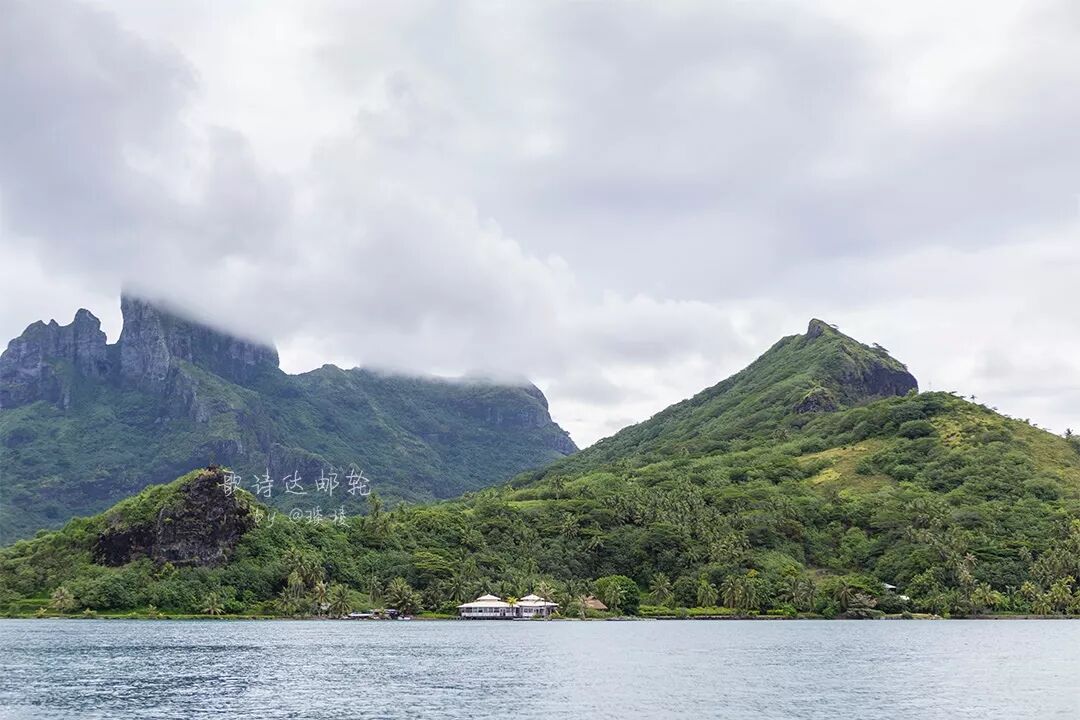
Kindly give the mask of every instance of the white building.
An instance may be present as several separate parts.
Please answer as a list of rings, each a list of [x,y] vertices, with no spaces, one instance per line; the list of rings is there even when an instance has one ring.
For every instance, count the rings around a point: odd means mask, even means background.
[[[486,594],[469,603],[465,603],[458,606],[459,616],[465,619],[516,619],[538,617],[549,617],[559,605],[533,594],[528,595],[512,604],[502,600],[494,595]]]

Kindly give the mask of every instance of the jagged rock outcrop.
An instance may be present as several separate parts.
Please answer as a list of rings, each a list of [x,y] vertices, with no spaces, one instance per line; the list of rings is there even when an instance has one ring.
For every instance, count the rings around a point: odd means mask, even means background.
[[[826,388],[817,386],[806,394],[794,409],[798,413],[803,414],[808,413],[827,412],[831,412],[839,409],[839,405],[833,393]]]
[[[132,522],[119,512],[110,519],[111,525],[99,535],[93,549],[95,560],[105,565],[119,566],[141,557],[148,557],[159,564],[210,566],[224,563],[245,532],[253,527],[255,522],[249,506],[238,493],[228,494],[222,491],[226,476],[220,468],[210,467],[178,487],[174,495],[155,512],[154,519]]]
[[[823,379],[832,388],[831,399],[819,394],[808,398],[810,405],[798,412],[824,411],[833,410],[843,405],[852,405],[886,397],[901,396],[918,389],[917,380],[904,365],[890,356],[884,349],[877,346],[866,346],[843,335],[835,328],[821,320],[812,319],[802,340],[805,345],[831,341],[835,346],[822,364],[824,372]]]
[[[196,383],[181,376],[181,361],[190,363],[237,384],[249,383],[265,370],[278,369],[278,355],[273,347],[240,339],[178,316],[142,299],[124,295],[121,300],[123,330],[117,344],[109,347],[97,317],[81,308],[70,325],[62,326],[54,321],[33,323],[0,354],[0,408],[11,408],[43,400],[65,407],[71,403],[71,386],[78,378],[109,379],[150,391],[173,400],[172,404],[197,421],[207,421],[207,409],[198,402]]]
[[[126,380],[145,387],[160,390],[165,388],[179,361],[185,361],[206,369],[232,382],[247,384],[266,368],[277,369],[279,356],[273,347],[243,340],[180,317],[144,300],[126,295],[120,300],[124,323],[120,339],[120,374]]]
[[[28,327],[21,336],[11,341],[7,349],[0,357],[0,408],[9,408],[44,400],[66,407],[70,402],[71,384],[77,376],[100,378],[109,373],[105,333],[100,330],[100,320],[87,310],[80,308],[71,324],[62,326],[52,320],[48,324],[38,321]]]

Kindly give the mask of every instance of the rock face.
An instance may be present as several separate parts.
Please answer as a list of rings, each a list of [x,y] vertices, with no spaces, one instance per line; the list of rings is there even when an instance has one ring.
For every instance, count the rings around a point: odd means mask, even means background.
[[[223,564],[244,533],[254,526],[255,521],[248,506],[235,495],[225,495],[221,489],[226,476],[218,467],[210,467],[180,487],[175,498],[159,509],[152,521],[130,525],[121,522],[108,528],[98,537],[93,550],[96,561],[106,565],[119,566],[141,557],[148,557],[158,564],[170,563],[176,566],[210,566]]]
[[[795,408],[795,412],[802,414],[808,413],[831,412],[840,408],[833,393],[826,388],[818,386],[807,393]]]
[[[831,411],[843,405],[851,405],[882,398],[905,395],[909,392],[918,390],[917,380],[904,365],[890,356],[884,349],[877,346],[866,346],[843,335],[836,329],[821,320],[813,319],[809,324],[806,334],[802,336],[802,343],[807,346],[824,343],[828,348],[820,362],[824,371],[822,381],[831,386],[830,398],[816,391],[807,396],[806,400],[809,404],[798,412]]]
[[[39,321],[29,326],[20,337],[12,340],[0,359],[0,408],[11,408],[43,400],[65,407],[71,403],[70,386],[78,378],[111,379],[165,396],[171,395],[195,414],[192,384],[177,377],[181,361],[190,362],[234,383],[246,384],[267,368],[278,369],[278,355],[274,348],[240,339],[179,317],[141,299],[123,295],[121,302],[124,325],[118,344],[109,348],[97,317],[81,308],[70,325],[60,326],[54,320],[47,324]]]
[[[100,320],[87,310],[80,308],[71,324],[62,327],[54,320],[47,324],[39,321],[29,326],[20,337],[11,341],[7,349],[0,357],[0,409],[13,407],[44,400],[66,407],[70,402],[71,384],[76,376],[100,378],[109,373],[105,333],[100,330]]]
[[[167,312],[141,299],[123,295],[121,302],[124,324],[120,340],[120,374],[124,379],[147,388],[159,390],[165,388],[179,361],[185,361],[204,368],[232,382],[246,384],[256,377],[261,370],[278,368],[278,354],[272,347],[242,340]]]

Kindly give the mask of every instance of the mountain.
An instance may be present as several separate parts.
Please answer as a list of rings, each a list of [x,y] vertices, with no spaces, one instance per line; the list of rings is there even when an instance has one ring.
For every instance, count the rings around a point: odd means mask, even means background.
[[[96,512],[150,484],[164,482],[193,467],[211,462],[231,465],[251,487],[257,474],[271,477],[271,503],[287,507],[282,478],[296,471],[308,493],[315,478],[336,468],[340,488],[333,503],[357,504],[343,479],[349,471],[359,472],[387,499],[421,500],[448,497],[505,480],[521,470],[541,465],[577,450],[568,435],[551,420],[545,396],[534,386],[410,377],[328,365],[298,376],[281,372],[274,348],[237,338],[135,297],[122,297],[123,330],[117,343],[109,345],[95,315],[82,308],[69,325],[35,322],[0,355],[0,445],[3,463],[0,479],[0,541],[8,541],[81,514]]]
[[[885,613],[1080,613],[1080,445],[946,392],[918,393],[914,377],[881,347],[864,345],[817,320],[804,333],[781,340],[744,371],[582,452],[455,500],[385,511],[376,500],[365,513],[331,522],[275,516],[243,491],[219,504],[204,499],[228,477],[216,468],[194,472],[170,485],[149,488],[100,516],[72,521],[62,529],[0,550],[0,606],[17,615],[50,604],[76,611],[116,612],[149,607],[184,614],[219,605],[228,613],[299,614],[309,613],[326,588],[349,604],[453,611],[454,602],[485,592],[554,595],[566,611],[577,612],[583,596],[594,594],[619,610],[650,615],[810,614],[828,617],[871,617]],[[173,521],[191,528],[179,550]]]

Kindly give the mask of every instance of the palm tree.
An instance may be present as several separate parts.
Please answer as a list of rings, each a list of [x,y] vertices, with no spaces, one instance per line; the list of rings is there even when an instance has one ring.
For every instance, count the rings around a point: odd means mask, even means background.
[[[708,582],[707,578],[703,577],[699,580],[697,591],[697,603],[699,607],[715,607],[717,600],[717,590],[715,586]]]
[[[408,614],[419,609],[420,601],[418,595],[404,578],[399,576],[394,578],[387,587],[386,598],[388,605],[402,613]]]
[[[1064,612],[1072,600],[1071,586],[1074,581],[1074,577],[1068,576],[1056,580],[1051,586],[1047,594],[1047,599],[1055,611]]]
[[[51,595],[50,606],[63,614],[75,608],[75,599],[72,593],[64,586],[58,586]]]
[[[752,570],[748,572],[743,584],[743,601],[744,607],[748,610],[758,610],[761,597],[761,581],[757,577],[757,571]]]
[[[742,579],[732,574],[727,576],[722,583],[720,590],[725,606],[736,609],[740,606],[743,594],[742,589]]]
[[[589,598],[584,595],[579,595],[576,600],[577,608],[580,619],[584,620],[587,617],[588,603]]]
[[[447,591],[451,599],[458,602],[464,602],[470,599],[471,591],[471,584],[463,571],[459,569],[451,577],[448,582]]]
[[[290,573],[294,572],[298,574],[305,586],[310,586],[323,577],[323,570],[314,558],[309,555],[304,554],[294,548],[286,552],[283,561]]]
[[[856,592],[856,589],[844,581],[837,589],[835,593],[835,598],[840,606],[841,610],[847,610],[850,603]]]
[[[625,597],[626,589],[616,582],[612,582],[605,587],[603,601],[607,606],[609,611],[617,615],[620,611],[621,604]]]
[[[670,607],[674,600],[673,589],[672,583],[667,575],[663,573],[656,573],[653,577],[650,586],[650,594],[654,603],[660,606]]]
[[[321,615],[323,611],[323,606],[328,604],[328,595],[329,585],[323,580],[318,580],[314,585],[312,592],[312,598],[317,615]]]
[[[379,604],[384,588],[383,583],[377,572],[370,572],[365,581],[366,590],[373,604]]]
[[[329,599],[329,609],[332,615],[336,617],[342,617],[349,614],[352,609],[350,593],[347,586],[340,584],[335,584],[330,587],[328,595]]]
[[[305,585],[301,576],[298,571],[294,570],[288,576],[285,588],[280,592],[278,603],[282,612],[287,615],[296,615],[304,605],[303,601],[305,593]]]
[[[553,585],[549,582],[545,580],[541,580],[537,585],[535,589],[535,593],[546,600],[551,600],[554,596],[556,591]]]
[[[208,594],[204,600],[204,606],[201,611],[202,613],[214,616],[219,615],[223,612],[222,600],[219,593],[215,591]]]

